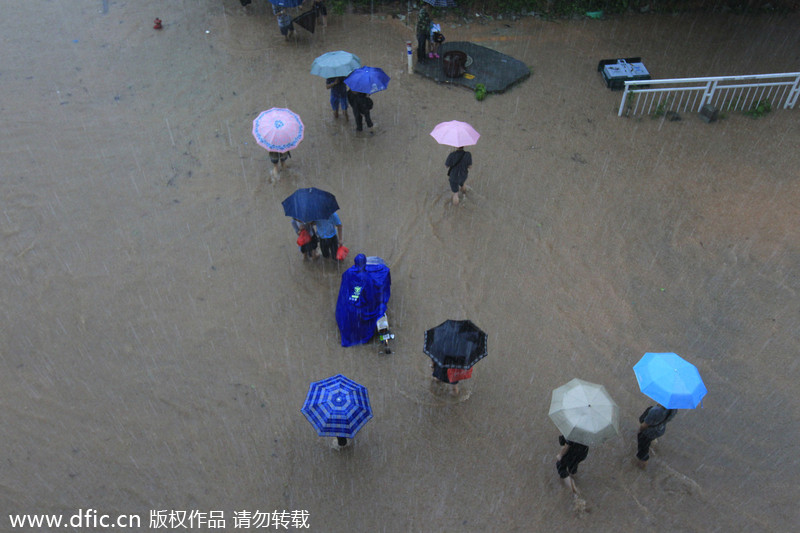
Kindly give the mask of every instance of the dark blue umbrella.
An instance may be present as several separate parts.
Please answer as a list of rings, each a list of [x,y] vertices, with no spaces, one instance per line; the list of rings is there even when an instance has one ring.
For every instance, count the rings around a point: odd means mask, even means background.
[[[284,8],[291,7],[296,7],[300,6],[303,2],[303,0],[269,0],[271,4],[275,5],[275,6]]]
[[[434,7],[454,7],[458,4],[453,0],[423,0],[427,3]]]
[[[303,222],[312,222],[318,220],[324,220],[330,218],[334,212],[338,210],[339,206],[334,195],[328,192],[312,187],[308,188],[298,189],[282,202],[285,215],[294,218]]]
[[[351,438],[373,417],[366,387],[357,383],[342,375],[338,374],[329,378],[311,383],[307,397],[301,410],[320,436]]]
[[[445,368],[453,368],[466,369],[470,368],[481,359],[488,355],[487,340],[487,334],[469,320],[448,320],[433,328],[426,331],[423,351],[438,365]]]
[[[364,66],[356,69],[343,81],[351,90],[362,93],[372,94],[386,89],[390,80],[389,76],[380,68]]]

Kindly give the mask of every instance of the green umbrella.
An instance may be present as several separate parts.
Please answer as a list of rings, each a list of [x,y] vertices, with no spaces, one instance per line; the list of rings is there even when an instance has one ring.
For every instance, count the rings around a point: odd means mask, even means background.
[[[565,439],[589,446],[593,446],[619,434],[619,408],[603,386],[585,381],[576,378],[553,391],[549,415]]]

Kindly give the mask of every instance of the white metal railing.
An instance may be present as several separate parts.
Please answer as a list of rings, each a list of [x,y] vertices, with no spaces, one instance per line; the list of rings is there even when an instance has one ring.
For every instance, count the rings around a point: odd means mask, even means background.
[[[669,111],[679,112],[700,111],[704,105],[709,104],[722,111],[736,110],[745,111],[754,109],[761,103],[769,102],[771,109],[783,108],[787,109],[794,108],[800,94],[800,72],[791,73],[695,78],[683,78],[656,80],[634,80],[626,81],[619,108],[618,117],[627,112],[627,116],[655,114],[663,114]]]

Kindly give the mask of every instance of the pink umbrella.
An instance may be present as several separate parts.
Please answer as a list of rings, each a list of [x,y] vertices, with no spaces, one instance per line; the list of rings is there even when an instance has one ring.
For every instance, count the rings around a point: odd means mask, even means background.
[[[444,122],[436,125],[430,135],[440,144],[456,147],[475,145],[479,139],[480,135],[469,123],[453,120],[454,121]]]
[[[290,110],[283,108],[273,108],[266,111],[261,112],[253,122],[253,134],[258,144],[271,152],[284,153],[298,146],[304,135],[304,126],[299,116]]]

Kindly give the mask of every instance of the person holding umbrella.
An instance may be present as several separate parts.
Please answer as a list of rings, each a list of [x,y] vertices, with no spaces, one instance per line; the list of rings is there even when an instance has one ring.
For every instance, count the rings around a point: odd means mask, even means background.
[[[342,223],[338,214],[334,212],[330,217],[324,219],[316,220],[314,224],[317,234],[320,240],[320,249],[323,257],[336,260],[339,247],[342,246],[343,241],[342,234]]]
[[[470,152],[464,150],[464,146],[476,145],[481,135],[468,123],[455,120],[438,123],[429,134],[440,144],[458,148],[449,154],[444,165],[449,168],[447,173],[453,198],[452,199],[453,205],[457,206],[459,202],[459,192],[466,194],[465,182],[468,176],[468,171],[472,164],[472,157]]]
[[[572,477],[577,471],[579,463],[587,458],[589,447],[599,444],[618,435],[619,408],[603,386],[575,378],[553,390],[550,404],[549,416],[561,433],[558,440],[562,448],[557,456],[556,470],[574,495],[579,493]]]
[[[703,398],[707,393],[707,389],[696,367],[675,353],[669,352],[660,353],[648,352],[634,365],[633,369],[641,391],[657,402],[655,406],[648,407],[639,418],[640,425],[637,437],[637,465],[644,469],[649,458],[649,449],[652,442],[664,434],[666,425],[676,414],[678,409],[694,409],[701,404]]]
[[[487,334],[469,320],[447,320],[441,324],[426,331],[424,337],[423,352],[431,358],[432,377],[440,382],[453,385],[452,394],[458,394],[458,381],[471,378],[471,368],[479,361],[488,355],[488,350],[487,346],[488,338]]]
[[[273,176],[277,181],[280,176],[279,165],[280,163],[280,170],[284,170],[286,167],[286,162],[288,158],[291,158],[291,151],[282,152],[284,153],[270,151],[269,156],[270,160],[273,165]]]
[[[297,242],[301,252],[304,256],[304,260],[317,259],[320,255],[317,249],[319,241],[318,237],[315,232],[312,224],[307,224],[293,217],[291,224],[298,237]]]
[[[334,118],[338,118],[339,107],[344,111],[345,119],[349,121],[347,111],[347,86],[344,81],[352,72],[361,66],[361,62],[357,55],[341,50],[324,53],[314,60],[311,67],[311,74],[326,78],[326,88],[330,90],[330,103],[334,113]]]
[[[448,369],[434,362],[431,363],[432,374],[432,378],[438,383],[447,384],[452,385],[451,394],[456,395],[459,393],[459,389],[458,385],[459,381],[450,381],[448,374]]]
[[[642,414],[639,419],[640,423],[639,431],[637,434],[637,452],[636,456],[639,468],[645,468],[646,464],[649,459],[649,451],[651,443],[665,434],[665,428],[667,423],[674,418],[677,413],[677,409],[668,409],[658,404],[647,408]]]
[[[309,254],[309,258],[315,258],[316,242],[317,236],[314,230],[314,220],[329,220],[339,208],[338,202],[332,193],[311,187],[298,189],[288,197],[282,201],[285,215],[292,218],[292,225],[299,237],[304,229],[307,236],[302,241],[298,238],[298,244],[304,254]],[[306,248],[302,247],[308,244]]]
[[[566,440],[563,435],[559,435],[559,443],[562,447],[556,458],[556,467],[558,474],[573,494],[577,495],[579,492],[572,476],[576,474],[579,463],[586,459],[588,455],[589,447],[583,444],[572,441]]]
[[[330,90],[330,102],[335,119],[339,117],[339,108],[341,107],[345,120],[349,122],[349,116],[347,111],[348,107],[348,89],[344,82],[345,77],[341,76],[336,77],[326,78],[326,88]]]
[[[310,384],[308,393],[301,411],[321,437],[336,437],[338,450],[348,445],[348,439],[353,439],[355,435],[373,416],[367,390],[364,386],[340,374]]]
[[[350,90],[348,92],[348,100],[352,108],[356,121],[356,131],[362,131],[362,117],[366,119],[367,126],[372,129],[373,123],[370,115],[373,105],[372,99],[368,95],[387,89],[390,79],[388,75],[381,69],[376,67],[363,66],[354,70],[345,78],[344,82]]]
[[[298,146],[304,136],[304,126],[299,116],[287,108],[272,108],[260,113],[253,122],[253,135],[257,143],[268,151],[270,160],[273,165],[273,180],[279,179],[279,163],[281,168],[285,168],[285,161],[291,157],[290,151]]]
[[[470,151],[465,151],[463,147],[459,147],[454,151],[449,154],[444,165],[448,168],[447,176],[448,175],[451,192],[453,193],[452,202],[454,206],[458,205],[460,200],[459,193],[466,195],[466,188],[465,183],[468,177],[468,171],[472,164],[472,157]]]
[[[373,122],[370,115],[370,112],[373,107],[373,101],[367,94],[350,90],[347,93],[347,98],[352,108],[356,123],[356,131],[359,132],[363,131],[363,122],[366,121],[367,127],[371,129],[373,126]]]

